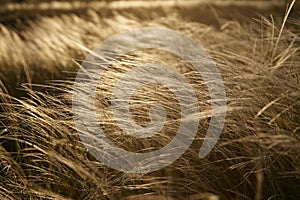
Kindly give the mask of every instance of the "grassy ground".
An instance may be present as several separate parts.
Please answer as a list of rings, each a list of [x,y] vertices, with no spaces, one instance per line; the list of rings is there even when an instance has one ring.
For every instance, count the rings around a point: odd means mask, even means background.
[[[234,3],[228,3],[221,1],[213,4],[205,3],[196,3],[199,1],[190,1],[190,3],[184,3],[169,1],[163,3],[159,2],[149,4],[144,2],[137,3],[138,7],[118,2],[112,3],[109,5],[99,2],[83,3],[76,1],[75,3],[65,2],[58,3],[22,4],[8,4],[0,8],[1,17],[0,18],[1,25],[0,29],[2,36],[0,40],[3,45],[0,50],[1,60],[1,79],[4,83],[11,94],[19,96],[20,91],[15,90],[21,83],[33,81],[39,83],[43,80],[63,79],[66,75],[61,71],[74,71],[74,66],[71,59],[83,59],[86,53],[65,40],[72,40],[76,41],[92,49],[96,44],[110,35],[117,32],[119,27],[123,30],[127,30],[116,24],[117,28],[112,27],[120,20],[126,20],[131,19],[135,24],[126,27],[128,28],[140,26],[166,17],[171,18],[178,18],[185,22],[194,22],[211,26],[219,30],[226,21],[230,21],[243,25],[247,24],[251,21],[250,27],[254,22],[253,18],[259,19],[261,14],[271,20],[270,15],[275,16],[271,19],[279,26],[284,16],[284,6],[280,3],[259,2],[245,4],[245,1]],[[295,20],[297,13],[296,11],[291,13],[291,19]],[[99,30],[103,27],[107,27],[108,31]],[[86,23],[90,26],[81,26]],[[143,12],[145,7],[148,12]],[[165,7],[160,5],[165,3]]]
[[[247,6],[239,3],[200,3],[161,5],[145,3],[137,7],[127,6],[119,2],[108,5],[96,2],[88,4],[42,4],[32,7],[28,4],[13,4],[1,8],[0,41],[1,112],[0,119],[0,199],[7,199],[195,199],[299,199],[300,100],[299,22],[296,4],[288,20],[284,18],[285,8],[279,3]],[[74,42],[91,49],[106,38],[116,33],[138,27],[146,26],[167,27],[178,31],[196,40],[205,48],[217,65],[225,82],[228,104],[228,112],[222,136],[214,150],[204,159],[198,159],[198,152],[208,125],[210,114],[204,115],[201,119],[197,137],[188,151],[179,159],[171,165],[161,170],[147,174],[129,174],[110,169],[93,158],[80,142],[72,117],[71,99],[74,75],[78,69],[78,64],[88,53]],[[155,87],[144,88],[134,99],[142,103],[132,107],[136,122],[140,124],[147,123],[147,99],[162,97],[161,102],[168,111],[169,122],[164,129],[171,133],[148,140],[135,140],[121,133],[111,115],[109,99],[114,85],[111,76],[116,77],[120,71],[112,67],[107,72],[107,77],[102,80],[98,97],[99,121],[106,134],[120,146],[131,151],[141,151],[163,146],[173,138],[172,131],[178,127],[171,119],[179,118],[177,102],[169,91],[159,90]],[[198,74],[179,58],[154,51],[147,54],[132,54],[127,61],[122,61],[121,69],[128,69],[128,61],[138,64],[141,60],[162,62],[173,66],[186,76],[196,92],[202,111],[210,111],[207,89],[203,81]]]

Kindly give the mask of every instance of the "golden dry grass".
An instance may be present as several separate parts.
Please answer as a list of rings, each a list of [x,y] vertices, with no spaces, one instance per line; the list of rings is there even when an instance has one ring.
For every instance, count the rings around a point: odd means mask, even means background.
[[[299,196],[300,96],[299,33],[278,24],[270,18],[262,18],[247,24],[218,17],[218,25],[214,26],[190,21],[179,15],[166,13],[159,16],[143,17],[130,13],[116,13],[110,18],[104,18],[93,9],[89,9],[85,17],[70,13],[50,17],[44,16],[34,21],[29,21],[29,26],[20,31],[1,25],[0,29],[1,82],[1,100],[0,193],[1,199],[234,199],[295,199]],[[201,118],[197,137],[188,151],[178,160],[164,169],[147,174],[128,174],[111,169],[94,159],[86,150],[79,140],[72,116],[71,98],[73,86],[73,79],[63,79],[65,69],[72,78],[77,69],[77,64],[70,59],[82,59],[88,53],[71,41],[74,41],[88,48],[92,48],[99,42],[113,34],[133,28],[146,26],[167,27],[178,31],[198,41],[206,50],[217,64],[225,83],[228,102],[228,111],[225,126],[220,140],[211,153],[204,159],[198,159],[198,153],[210,118],[209,114]],[[173,66],[186,76],[196,91],[201,111],[210,110],[206,86],[198,74],[179,58],[154,51],[147,54],[139,52],[123,59],[119,65],[111,67],[99,85],[98,108],[106,112],[99,116],[99,120],[106,133],[119,145],[132,151],[146,150],[163,146],[173,137],[172,133],[177,127],[176,123],[167,123],[163,134],[150,140],[142,140],[136,141],[122,133],[113,121],[110,111],[109,100],[115,77],[127,70],[130,62],[137,64],[141,61],[162,62]],[[132,105],[133,118],[142,125],[149,121],[147,113],[148,103],[160,95],[160,101],[166,108],[170,119],[178,119],[178,103],[170,92],[152,86],[140,90],[133,99],[138,103]],[[16,84],[25,80],[30,84],[22,84],[26,98],[18,98],[10,96]],[[48,84],[35,84],[54,78],[61,78]]]

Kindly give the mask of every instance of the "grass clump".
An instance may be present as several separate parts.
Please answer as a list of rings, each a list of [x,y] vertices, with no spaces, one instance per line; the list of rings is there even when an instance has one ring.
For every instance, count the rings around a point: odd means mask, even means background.
[[[171,140],[178,125],[176,120],[180,117],[178,103],[171,92],[166,89],[151,85],[140,89],[132,99],[131,111],[136,122],[141,125],[146,125],[149,121],[148,114],[149,104],[160,95],[159,101],[168,111],[168,120],[161,134],[149,140],[136,140],[123,134],[114,121],[110,108],[110,96],[117,78],[135,65],[145,62],[159,62],[172,66],[185,75],[195,90],[200,106],[199,112],[207,111],[201,120],[197,136],[190,148],[182,157],[166,168],[147,174],[128,174],[111,169],[99,162],[88,152],[80,141],[73,121],[72,104],[73,80],[67,79],[42,85],[34,84],[23,84],[23,90],[27,97],[21,98],[12,97],[6,88],[12,78],[1,72],[3,81],[7,86],[1,85],[0,175],[0,199],[197,199],[297,199],[299,183],[300,114],[299,49],[297,42],[299,35],[287,29],[281,28],[270,20],[265,18],[247,25],[234,21],[220,20],[220,26],[216,27],[188,21],[178,16],[171,16],[140,21],[131,15],[116,15],[111,19],[103,19],[95,12],[91,10],[85,19],[71,14],[58,17],[43,17],[35,26],[34,31],[24,32],[25,40],[2,25],[3,43],[5,48],[1,48],[2,62],[9,66],[14,75],[19,69],[28,66],[24,70],[29,80],[41,78],[56,67],[75,72],[75,63],[70,69],[67,57],[84,56],[84,50],[79,51],[71,40],[90,48],[98,42],[99,38],[103,39],[114,33],[136,27],[151,26],[167,27],[178,31],[198,41],[205,48],[217,65],[222,75],[226,87],[228,111],[222,136],[213,150],[205,159],[198,159],[198,153],[210,119],[210,104],[206,86],[197,72],[181,59],[173,55],[156,51],[136,52],[121,58],[105,72],[105,76],[99,81],[97,104],[100,125],[114,142],[121,147],[133,151],[148,151],[163,146]],[[47,31],[47,27],[51,27],[51,32]],[[18,45],[17,51],[12,50]],[[61,57],[63,51],[66,57]],[[32,51],[25,51],[26,47]]]

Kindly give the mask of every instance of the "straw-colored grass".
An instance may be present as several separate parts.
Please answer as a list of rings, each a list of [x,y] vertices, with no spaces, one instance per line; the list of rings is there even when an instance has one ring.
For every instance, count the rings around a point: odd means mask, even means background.
[[[91,9],[84,18],[71,14],[49,17],[42,17],[38,20],[29,22],[29,26],[20,31],[14,31],[4,25],[0,27],[1,60],[0,69],[1,83],[0,176],[0,199],[196,199],[295,199],[299,196],[300,102],[300,86],[299,35],[269,18],[263,18],[246,24],[219,18],[219,26],[212,26],[190,21],[175,14],[163,17],[153,16],[143,20],[130,13],[120,15],[116,13],[110,18],[102,18],[99,13]],[[210,104],[206,86],[200,76],[181,59],[173,55],[154,51],[140,51],[119,59],[119,63],[110,67],[99,83],[97,99],[99,122],[105,133],[120,147],[133,151],[147,151],[162,147],[171,140],[178,127],[179,105],[173,94],[165,88],[158,88],[155,84],[140,89],[132,98],[131,110],[135,121],[142,126],[149,123],[148,111],[149,105],[159,97],[159,102],[167,109],[168,119],[161,134],[149,140],[137,140],[124,134],[116,125],[111,114],[109,98],[117,78],[125,71],[131,68],[130,63],[139,64],[147,61],[164,63],[177,69],[185,75],[195,90],[199,101],[201,116],[197,137],[189,149],[182,157],[166,168],[147,174],[129,174],[112,169],[99,162],[88,152],[80,141],[73,119],[72,105],[73,79],[63,79],[62,71],[69,71],[68,76],[73,77],[81,60],[72,63],[71,58],[83,59],[87,52],[75,43],[91,49],[98,43],[113,34],[133,28],[145,26],[156,26],[174,29],[198,41],[206,50],[215,62],[222,75],[226,89],[228,109],[225,125],[220,139],[215,147],[205,159],[199,159],[198,153],[210,119]],[[22,85],[26,97],[18,98],[11,96],[15,82],[20,82],[25,80],[29,83]],[[50,83],[36,84],[53,78],[61,78]]]

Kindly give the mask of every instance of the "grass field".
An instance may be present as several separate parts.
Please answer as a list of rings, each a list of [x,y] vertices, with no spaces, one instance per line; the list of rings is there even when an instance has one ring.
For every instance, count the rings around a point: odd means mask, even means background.
[[[300,55],[299,2],[293,1],[288,5],[281,1],[213,1],[114,1],[109,3],[93,1],[36,2],[32,1],[17,3],[6,1],[0,9],[0,192],[0,199],[139,199],[148,200],[165,199],[206,200],[227,199],[300,199],[300,193]],[[101,42],[114,34],[134,28],[149,26],[170,28],[196,40],[208,53],[216,64],[224,81],[227,98],[227,116],[221,137],[217,144],[207,157],[199,159],[198,154],[211,117],[210,112],[211,108],[207,88],[200,75],[190,65],[174,55],[153,50],[136,52],[118,60],[116,65],[106,70],[106,75],[100,80],[97,92],[97,107],[99,123],[107,136],[117,145],[129,151],[142,152],[160,148],[171,141],[179,125],[180,111],[178,102],[172,93],[166,89],[155,86],[143,87],[132,99],[131,112],[136,123],[143,126],[149,123],[148,108],[156,98],[167,110],[168,120],[160,134],[150,139],[136,139],[122,133],[114,120],[110,107],[110,97],[118,77],[135,65],[154,62],[163,63],[174,67],[187,78],[195,91],[199,101],[201,118],[196,138],[189,149],[177,160],[166,168],[146,174],[130,174],[112,169],[98,161],[90,154],[80,140],[73,120],[72,99],[74,79],[81,63],[89,53],[86,49],[93,49]]]

